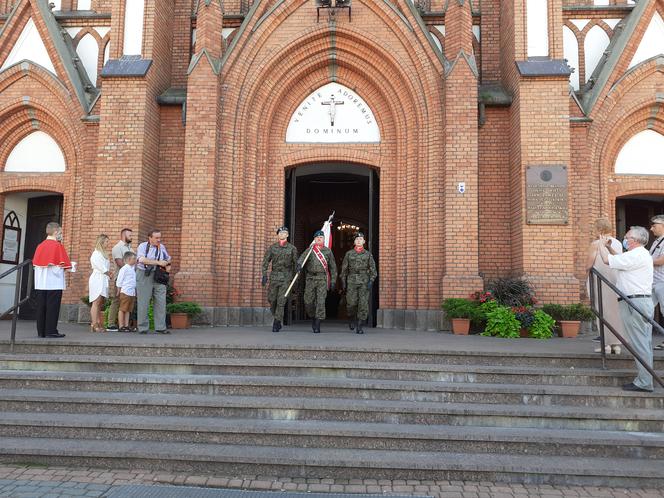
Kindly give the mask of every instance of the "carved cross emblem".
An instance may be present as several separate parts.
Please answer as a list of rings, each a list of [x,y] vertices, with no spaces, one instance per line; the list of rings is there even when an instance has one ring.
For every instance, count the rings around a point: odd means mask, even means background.
[[[336,113],[336,106],[340,105],[344,105],[344,101],[336,101],[333,94],[328,101],[323,102],[320,104],[329,106],[328,110],[328,114],[330,118],[330,126],[334,126],[334,124]]]

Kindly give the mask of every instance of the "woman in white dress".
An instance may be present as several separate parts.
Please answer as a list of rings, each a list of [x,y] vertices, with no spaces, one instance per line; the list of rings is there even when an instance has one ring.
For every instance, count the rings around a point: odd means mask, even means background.
[[[110,261],[108,255],[108,250],[109,240],[108,236],[102,234],[97,237],[94,250],[90,258],[92,270],[89,280],[89,301],[91,305],[91,332],[105,332],[104,319],[104,303],[109,294],[109,281],[112,276],[110,269]]]
[[[611,241],[610,252],[614,254],[619,254],[623,252],[622,244],[615,238],[610,235],[612,231],[612,227],[609,219],[604,217],[596,220],[594,224],[594,233],[598,238],[591,243],[588,252],[586,267],[588,271],[593,267],[597,270],[608,280],[615,285],[616,281],[616,276],[615,271],[609,268],[602,260],[598,251],[599,237],[603,235],[608,236]],[[611,324],[618,333],[624,338],[623,325],[622,319],[619,315],[619,308],[616,293],[608,287],[607,283],[601,282],[602,300],[603,315],[606,321]],[[605,353],[620,354],[621,350],[620,346],[620,342],[610,330],[605,325],[604,329],[605,337]],[[588,293],[590,296],[590,284],[588,279],[587,284]],[[601,352],[601,347],[597,347],[594,352]],[[595,319],[599,331],[599,319]],[[595,307],[598,307],[598,301],[595,301]],[[598,290],[596,287],[596,295]]]

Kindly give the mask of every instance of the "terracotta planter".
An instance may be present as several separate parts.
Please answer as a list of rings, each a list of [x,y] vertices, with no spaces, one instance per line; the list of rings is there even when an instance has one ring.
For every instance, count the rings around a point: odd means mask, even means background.
[[[521,338],[526,338],[530,337],[530,334],[529,330],[525,328],[521,328],[519,333]]]
[[[560,335],[565,338],[572,338],[577,337],[580,327],[581,321],[560,321]]]
[[[451,319],[453,333],[456,335],[468,335],[470,328],[470,319],[458,318]]]
[[[190,328],[191,324],[191,318],[188,314],[184,313],[170,313],[171,323],[171,328],[176,329],[186,329]]]

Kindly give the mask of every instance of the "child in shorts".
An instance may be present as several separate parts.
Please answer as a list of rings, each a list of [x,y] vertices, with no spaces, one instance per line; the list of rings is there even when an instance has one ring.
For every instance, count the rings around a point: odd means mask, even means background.
[[[135,253],[129,251],[124,254],[123,258],[124,264],[118,274],[116,282],[117,295],[119,296],[119,303],[118,323],[120,328],[119,332],[131,332],[129,325],[130,316],[134,308],[136,297],[136,275],[135,268],[137,259]]]

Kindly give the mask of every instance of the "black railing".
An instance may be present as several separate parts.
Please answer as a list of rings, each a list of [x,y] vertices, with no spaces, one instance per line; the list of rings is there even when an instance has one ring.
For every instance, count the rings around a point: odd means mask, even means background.
[[[32,261],[28,259],[8,270],[0,275],[0,280],[10,275],[15,272],[17,272],[15,287],[14,305],[0,315],[0,320],[4,319],[8,315],[13,313],[10,340],[10,353],[14,350],[15,339],[19,308],[29,300],[30,298],[33,285],[33,268]],[[26,266],[28,266],[28,280],[26,296],[21,300],[21,291],[23,280],[23,274],[25,273],[21,270]]]
[[[616,330],[614,326],[605,319],[604,314],[602,296],[602,281],[618,297],[622,299],[628,306],[640,314],[644,319],[650,323],[655,330],[664,333],[664,329],[652,318],[643,313],[633,302],[633,301],[622,292],[596,269],[594,267],[590,269],[590,292],[591,308],[594,313],[599,319],[600,345],[603,368],[606,368],[606,361],[605,338],[604,331],[606,326],[613,334],[641,365],[650,373],[660,386],[664,387],[664,382],[657,374],[654,370],[641,356],[637,354],[629,343]]]

